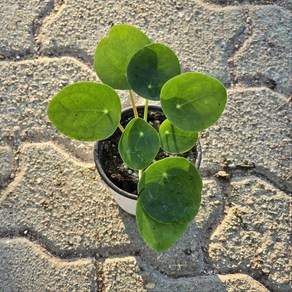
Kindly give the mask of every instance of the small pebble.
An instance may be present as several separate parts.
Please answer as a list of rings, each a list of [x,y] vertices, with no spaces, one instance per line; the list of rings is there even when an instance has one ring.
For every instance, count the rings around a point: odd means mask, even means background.
[[[155,284],[153,283],[149,283],[145,285],[145,288],[150,289],[154,289],[155,288]]]

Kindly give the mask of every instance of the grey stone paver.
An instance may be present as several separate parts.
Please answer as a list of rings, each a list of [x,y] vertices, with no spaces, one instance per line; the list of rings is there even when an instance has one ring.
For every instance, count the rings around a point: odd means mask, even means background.
[[[286,10],[279,7],[271,6],[258,6],[260,7],[251,8],[249,14],[252,34],[240,49],[234,56],[235,73],[237,80],[246,84],[250,83],[264,85],[275,90],[289,95],[292,93],[291,88],[292,77],[291,73],[292,55],[291,46],[292,40],[291,29],[292,15]]]
[[[1,291],[9,292],[16,291],[33,291],[37,292],[50,291],[97,291],[97,285],[98,285],[95,265],[92,259],[77,259],[69,261],[61,260],[52,256],[46,250],[24,238],[10,239],[12,238],[2,238],[0,241],[0,285]]]
[[[183,277],[176,279],[171,279],[156,272],[148,268],[138,259],[134,257],[124,257],[122,258],[112,258],[108,259],[103,262],[102,275],[104,282],[104,291],[154,291],[158,292],[165,291],[182,291],[180,292],[193,291],[208,292],[223,291],[230,292],[237,291],[264,292],[268,291],[265,287],[250,277],[244,274],[200,276],[194,277]]]
[[[1,1],[0,18],[0,54],[3,54],[5,56],[16,55],[14,54],[24,55],[28,53],[32,53],[34,50],[34,31],[33,26],[34,22],[39,15],[45,11],[48,5],[52,1],[46,0],[7,0]]]
[[[289,278],[291,264],[289,257],[289,227],[291,198],[283,192],[274,187],[270,184],[256,177],[244,178],[238,178],[231,180],[231,193],[229,199],[231,206],[225,218],[212,235],[209,250],[209,254],[216,269],[221,273],[227,273],[238,271],[249,272],[253,274],[266,279],[266,283],[276,291],[290,291]]]
[[[209,73],[226,83],[230,83],[228,60],[234,49],[236,38],[244,31],[244,16],[243,9],[211,9],[194,1],[154,1],[150,0],[142,1],[107,1],[106,5],[102,0],[92,2],[91,0],[80,1],[76,0],[68,0],[60,13],[46,21],[40,34],[40,39],[43,44],[43,52],[47,54],[77,51],[77,54],[86,59],[93,60],[93,55],[98,41],[107,34],[111,23],[128,23],[141,28],[155,42],[162,42],[171,47],[177,54],[182,64],[183,71],[199,71]]]
[[[245,161],[251,164],[253,163],[257,171],[265,175],[280,186],[291,189],[291,165],[290,160],[291,152],[290,139],[291,127],[290,121],[291,113],[291,104],[282,96],[266,88],[252,88],[250,89],[241,89],[229,91],[229,95],[228,104],[223,115],[217,123],[209,129],[207,133],[203,134],[201,140],[203,148],[203,154],[202,169],[213,170],[213,173],[219,170],[222,163],[227,160],[231,168],[237,165],[243,165]]]

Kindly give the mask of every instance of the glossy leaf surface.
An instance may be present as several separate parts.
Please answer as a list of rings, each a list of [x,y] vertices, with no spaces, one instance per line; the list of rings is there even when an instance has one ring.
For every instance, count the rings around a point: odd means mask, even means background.
[[[92,141],[101,140],[109,137],[116,129],[120,121],[121,113],[121,106],[120,99],[116,92],[113,89],[106,85],[92,82],[80,82],[68,86],[64,88],[58,93],[53,98],[49,104],[48,109],[48,116],[53,125],[62,133],[67,136],[74,139],[86,141]]]
[[[187,132],[183,131],[171,124],[169,120],[167,118],[161,125],[159,129],[160,140],[161,142],[161,146],[166,152],[175,153],[183,153],[189,150],[195,145],[198,138],[198,133],[196,132]]]
[[[225,87],[217,80],[209,76],[199,73],[191,72],[182,74],[171,79],[164,85],[161,91],[161,105],[165,114],[171,123],[182,130],[191,132],[196,131],[200,131],[210,126],[218,120],[224,109],[227,99],[227,95]]]
[[[96,48],[94,60],[94,67],[99,78],[105,83],[116,89],[130,89],[127,79],[127,73],[126,73],[128,64],[133,55],[141,48],[150,43],[150,41],[146,35],[138,29],[132,26],[124,24],[120,24],[112,27],[108,35],[101,40]]]
[[[146,168],[155,158],[159,150],[159,136],[156,130],[149,124],[140,118],[135,118],[130,121],[126,127],[120,139],[119,144],[119,152],[124,162],[131,168],[136,170]]]
[[[139,198],[137,202],[136,213],[136,220],[139,232],[144,241],[153,249],[158,252],[163,252],[174,244],[181,236],[184,232],[188,225],[188,223],[177,223],[167,224],[161,223],[153,219],[149,216],[145,212],[142,207],[141,201]]]
[[[180,66],[179,61],[177,57],[173,51],[168,47],[162,44],[158,43],[154,43],[144,47],[135,54],[130,61],[128,67],[127,72],[128,80],[133,90],[138,94],[143,97],[147,99],[154,100],[159,100],[160,92],[162,87],[166,81],[179,74],[180,74]]]
[[[201,197],[202,181],[199,173],[193,164],[186,159],[181,157],[170,157],[158,161],[149,166],[144,172],[138,184],[138,191],[144,211],[153,219],[162,223],[187,222],[192,220],[199,210]]]

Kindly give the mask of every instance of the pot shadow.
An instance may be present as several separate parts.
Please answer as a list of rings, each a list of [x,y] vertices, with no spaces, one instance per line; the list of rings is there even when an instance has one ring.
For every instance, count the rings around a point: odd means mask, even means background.
[[[125,232],[130,240],[130,244],[127,248],[127,253],[135,257],[139,267],[139,274],[143,279],[147,291],[195,291],[207,291],[228,291],[226,284],[222,281],[218,275],[214,275],[214,270],[209,265],[208,255],[205,251],[205,245],[202,241],[202,232],[194,221],[190,223],[184,235],[170,248],[166,251],[161,253],[152,250],[142,239],[138,231],[136,224],[135,216],[127,214],[123,209],[119,209],[119,215],[124,224]],[[152,284],[147,286],[148,283]],[[153,288],[147,288],[148,286]]]

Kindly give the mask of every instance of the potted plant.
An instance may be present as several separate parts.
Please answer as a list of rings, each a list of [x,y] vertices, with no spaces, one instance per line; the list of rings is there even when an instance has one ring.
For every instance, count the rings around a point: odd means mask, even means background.
[[[177,241],[198,212],[201,199],[202,181],[198,170],[189,159],[173,155],[187,152],[195,146],[198,138],[198,132],[207,128],[217,121],[223,112],[227,98],[226,89],[219,81],[207,75],[194,72],[181,74],[179,60],[170,48],[160,43],[152,43],[144,33],[130,25],[120,24],[112,27],[108,35],[98,43],[95,53],[94,66],[98,76],[103,83],[87,82],[80,82],[67,86],[54,96],[48,107],[48,116],[53,125],[62,133],[71,138],[84,141],[93,141],[110,140],[114,133],[120,132],[117,150],[121,159],[132,174],[138,173],[137,194],[130,198],[134,202],[136,209],[136,220],[139,231],[144,241],[153,249],[159,252],[166,250]],[[133,114],[123,123],[121,119],[121,101],[115,89],[129,90]],[[157,129],[149,119],[149,100],[160,101],[163,114],[166,118]],[[133,91],[145,99],[145,106],[138,111],[134,101]],[[167,153],[171,153],[170,157],[155,160],[161,148]],[[97,156],[102,155],[96,147]]]

